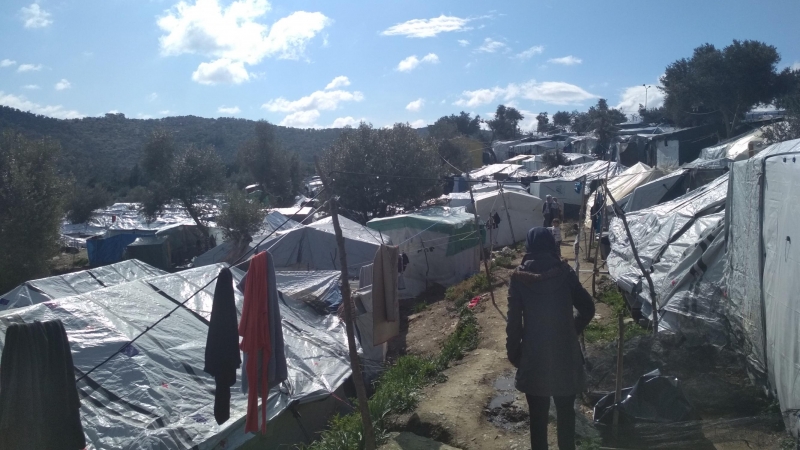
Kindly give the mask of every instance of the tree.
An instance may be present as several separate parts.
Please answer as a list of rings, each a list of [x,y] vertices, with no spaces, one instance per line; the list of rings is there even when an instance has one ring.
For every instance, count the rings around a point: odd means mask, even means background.
[[[542,155],[542,161],[545,166],[545,168],[550,169],[560,166],[570,165],[570,163],[563,154],[560,150],[557,150],[553,152],[547,152]]]
[[[747,40],[743,41],[734,40],[732,44],[720,50],[710,44],[705,44],[695,49],[691,58],[675,61],[667,67],[659,88],[665,95],[664,105],[668,114],[678,125],[685,126],[707,124],[714,126],[724,137],[731,137],[746,113],[759,104],[772,102],[778,93],[777,88],[778,75],[776,69],[780,57],[775,47],[756,41]]]
[[[537,126],[537,132],[542,134],[547,133],[550,129],[550,124],[547,112],[541,112],[536,116]]]
[[[516,138],[520,133],[518,123],[525,118],[518,110],[512,107],[507,107],[503,105],[499,105],[496,110],[494,119],[485,121],[493,133],[493,139],[506,140],[510,140]]]
[[[639,104],[638,113],[642,123],[649,124],[671,124],[672,120],[668,117],[666,109],[662,106],[658,108],[645,109],[644,105]]]
[[[72,224],[83,223],[89,220],[92,216],[93,211],[107,206],[112,203],[112,198],[110,193],[101,185],[97,184],[91,187],[80,184],[75,184],[66,199],[67,218]]]
[[[552,120],[553,124],[558,127],[566,127],[570,125],[572,120],[572,114],[566,111],[558,111],[553,115]]]
[[[369,124],[361,123],[358,128],[345,130],[339,138],[321,157],[321,167],[332,180],[333,193],[340,197],[339,206],[345,214],[363,223],[373,218],[386,216],[392,209],[401,208],[408,209],[418,207],[423,201],[441,195],[442,182],[440,178],[445,172],[434,140],[421,138],[418,132],[406,124],[395,124],[391,129],[375,129]]]
[[[207,198],[221,190],[224,178],[225,168],[213,147],[190,145],[181,150],[176,149],[170,135],[163,133],[156,133],[145,148],[142,165],[145,169],[150,180],[141,210],[148,219],[153,219],[163,213],[164,208],[174,200],[177,200],[195,222],[203,234],[208,238],[208,230],[205,222]],[[163,163],[158,165],[159,155],[164,158]]]
[[[591,129],[591,119],[588,112],[581,112],[575,111],[570,115],[572,116],[571,123],[571,127],[572,131],[581,134],[588,133]]]
[[[4,292],[29,279],[49,275],[48,261],[58,250],[59,229],[63,212],[63,198],[67,185],[57,172],[56,165],[60,150],[59,144],[51,140],[27,140],[21,135],[7,130],[0,137],[0,285],[0,292]]]
[[[289,173],[291,185],[291,192],[296,194],[302,191],[303,185],[303,178],[299,159],[297,155],[293,153],[289,159]]]
[[[301,180],[292,180],[290,171],[290,162],[280,148],[275,136],[275,126],[265,121],[258,121],[255,126],[256,138],[245,143],[239,150],[238,157],[241,167],[245,171],[249,172],[253,180],[260,185],[264,194],[270,196],[270,202],[276,206],[291,206],[294,202],[294,193],[292,189],[292,181],[298,182]],[[296,176],[300,175],[298,170]]]
[[[618,129],[615,125],[626,120],[625,115],[613,108],[609,108],[606,99],[600,98],[596,106],[590,107],[588,114],[591,129],[596,135],[598,140],[594,153],[600,156],[605,156]]]
[[[443,116],[436,121],[432,127],[441,126],[448,124],[454,127],[456,133],[466,136],[475,136],[480,134],[480,127],[481,119],[478,114],[474,118],[468,113],[461,111],[458,115],[452,114],[448,116]]]
[[[764,136],[768,143],[773,143],[800,138],[800,70],[793,71],[788,69],[781,73],[781,92],[784,92],[775,100],[775,106],[785,110],[785,116],[784,121],[775,123],[767,127],[764,132]]]
[[[448,116],[443,116],[432,125],[429,129],[430,138],[433,139],[436,144],[438,154],[452,165],[463,170],[469,170],[471,166],[469,159],[469,150],[465,145],[464,139],[469,139],[465,137],[459,132],[456,122],[449,120]],[[445,170],[451,172],[455,170],[448,166]]]
[[[225,239],[233,240],[238,244],[247,243],[251,241],[253,236],[261,229],[266,213],[266,209],[260,204],[247,198],[242,190],[234,189],[229,191],[226,195],[225,201],[222,206],[217,221],[218,226],[222,227]]]

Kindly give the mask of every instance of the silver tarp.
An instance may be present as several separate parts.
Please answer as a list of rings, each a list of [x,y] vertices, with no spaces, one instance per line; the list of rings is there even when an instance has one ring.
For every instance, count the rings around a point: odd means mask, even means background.
[[[239,447],[253,435],[244,433],[247,397],[240,391],[240,379],[232,390],[231,419],[219,426],[214,419],[214,379],[203,371],[205,345],[215,283],[209,286],[133,344],[78,383],[82,421],[89,449],[227,449]],[[13,323],[59,319],[64,323],[70,342],[77,376],[90,370],[217,275],[223,265],[214,265],[171,274],[139,279],[77,295],[0,313],[0,347],[4,341],[6,328]],[[282,292],[280,305],[289,377],[286,382],[270,391],[268,403],[268,416],[271,421],[296,402],[302,404],[327,398],[350,376],[345,329],[335,315],[318,315],[307,305]],[[312,421],[314,412],[323,408],[314,406],[301,420]],[[237,309],[241,312],[243,293],[235,290]],[[235,286],[241,279],[244,273],[233,268]],[[279,437],[288,431],[271,429],[268,423],[268,431]]]
[[[658,304],[660,330],[684,334],[697,339],[711,340],[716,343],[726,344],[727,327],[723,303],[722,278],[724,266],[724,218],[728,179],[727,174],[707,185],[669,202],[626,214],[634,243],[644,266],[649,271],[654,284]],[[652,311],[648,286],[635,260],[621,219],[613,217],[610,227],[611,252],[607,261],[610,275],[625,292],[630,303],[640,307],[645,317],[651,317]]]
[[[609,179],[624,172],[628,167],[615,162],[601,161],[594,161],[588,163],[566,166],[561,166],[551,169],[539,171],[537,175],[541,177],[556,178],[572,181],[576,181],[584,176],[586,176],[588,182],[605,178],[607,169]]]

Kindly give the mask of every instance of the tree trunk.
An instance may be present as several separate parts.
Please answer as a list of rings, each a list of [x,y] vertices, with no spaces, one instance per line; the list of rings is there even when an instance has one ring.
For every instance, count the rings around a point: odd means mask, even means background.
[[[181,199],[181,203],[182,203],[187,212],[194,221],[205,238],[209,238],[209,232],[208,227],[203,224],[200,219],[199,215],[192,202],[186,199]]]

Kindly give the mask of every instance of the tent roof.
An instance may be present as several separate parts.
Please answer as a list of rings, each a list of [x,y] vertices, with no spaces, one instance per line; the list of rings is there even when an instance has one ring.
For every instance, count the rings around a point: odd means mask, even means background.
[[[254,435],[244,433],[247,398],[238,391],[241,380],[237,379],[231,399],[231,419],[219,426],[214,421],[214,379],[203,371],[208,324],[216,280],[138,340],[78,384],[83,425],[90,447],[98,449],[137,448],[188,448],[211,449],[225,441],[228,447],[235,448]],[[223,265],[213,265],[177,273],[145,278],[87,292],[79,295],[0,313],[0,323],[59,319],[64,323],[70,342],[77,375],[86,372],[112,354],[137,334],[174,308],[175,304],[215,277]],[[344,326],[335,315],[317,315],[311,308],[282,291],[280,307],[290,383],[270,390],[268,404],[268,416],[271,421],[296,401],[304,403],[326,398],[351,375]],[[243,295],[235,289],[237,312],[241,311]],[[234,267],[234,286],[244,274]],[[0,325],[0,344],[4,341],[6,325]]]
[[[109,287],[147,277],[167,274],[166,272],[137,260],[133,259],[113,264],[72,273],[27,281],[0,297],[0,310],[13,309],[93,291],[105,287]]]
[[[518,170],[524,168],[524,166],[517,164],[490,164],[474,170],[470,172],[470,179],[475,180],[479,180],[490,177],[498,173],[511,175]]]
[[[558,178],[564,181],[576,181],[584,176],[587,176],[587,181],[591,181],[604,178],[607,170],[609,178],[617,175],[626,170],[626,167],[616,162],[600,161],[594,161],[582,164],[566,166],[559,166],[555,168],[538,172],[540,176]],[[542,182],[548,180],[538,180]]]
[[[355,239],[376,244],[384,243],[391,244],[391,240],[384,236],[382,241],[379,234],[360,224],[343,216],[339,215],[339,223],[344,237],[351,239]],[[308,226],[331,234],[335,234],[332,217],[327,217],[308,225]]]

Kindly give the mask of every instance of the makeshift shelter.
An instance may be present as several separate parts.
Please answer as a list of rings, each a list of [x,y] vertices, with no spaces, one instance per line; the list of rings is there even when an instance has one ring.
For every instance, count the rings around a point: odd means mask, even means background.
[[[619,201],[624,202],[623,211],[630,212],[639,210],[672,200],[707,184],[727,172],[727,164],[716,164],[712,161],[706,161],[707,164],[699,163],[690,163],[671,173],[636,187],[627,197]]]
[[[241,370],[237,371],[237,380],[231,391],[231,419],[218,426],[214,419],[214,378],[203,371],[208,324],[216,280],[138,340],[77,383],[81,404],[80,412],[88,449],[214,449],[239,447],[255,435],[244,433],[247,396],[241,392]],[[171,311],[176,305],[215,277],[223,266],[217,265],[141,279],[0,313],[0,348],[5,340],[6,328],[12,323],[59,319],[64,323],[70,343],[77,377],[84,374],[118,350],[135,336]],[[351,375],[344,324],[334,315],[318,315],[306,305],[293,299],[289,293],[281,291],[280,308],[289,380],[269,391],[267,403],[267,437],[259,448],[276,448],[309,441],[306,432],[322,430],[339,404],[331,396],[335,391],[341,399],[343,382]],[[241,311],[243,295],[235,289],[237,313]],[[233,268],[234,286],[242,279],[243,272]]]
[[[485,245],[491,245],[495,247],[510,246],[525,240],[529,229],[543,224],[544,218],[541,211],[543,202],[542,200],[529,194],[515,191],[500,190],[481,194],[475,196],[475,202],[480,220],[484,224],[496,213],[500,216],[500,222],[496,229],[487,230],[487,241]],[[473,213],[473,207],[469,204],[466,208],[466,212]],[[491,235],[491,243],[488,239]]]
[[[631,136],[622,138],[619,144],[619,162],[629,166],[639,162],[661,169],[673,169],[684,163],[692,161],[698,157],[702,149],[714,144],[718,141],[716,134],[712,128],[707,126],[696,127],[668,130],[659,129],[659,134],[635,134]]]
[[[725,311],[721,306],[724,302],[723,270],[724,266],[725,210],[728,182],[727,174],[701,188],[668,202],[627,214],[626,216],[634,244],[644,267],[649,271],[655,288],[660,331],[679,333],[692,340],[724,345],[728,343],[729,329]],[[611,221],[609,232],[611,251],[607,261],[610,274],[633,309],[639,311],[646,318],[652,318],[652,307],[647,280],[643,276],[635,259],[621,219],[615,217]]]
[[[480,268],[480,253],[482,246],[484,230],[479,230],[476,226],[473,214],[466,213],[463,208],[431,208],[414,213],[375,219],[368,222],[368,226],[391,238],[392,242],[400,247],[400,251],[406,253],[409,259],[409,263],[403,275],[405,289],[399,291],[401,298],[414,298],[435,283],[447,287],[455,284],[478,272]]]
[[[126,251],[127,257],[137,259],[160,269],[167,270],[171,268],[170,246],[167,237],[149,236],[140,236],[133,242],[126,247]]]
[[[513,140],[507,141],[492,141],[492,151],[495,156],[497,161],[503,161],[511,156],[516,156],[509,154],[512,146],[521,143],[531,140],[526,138],[526,139]]]
[[[276,232],[265,241],[258,245],[265,236],[257,236],[249,243],[237,246],[233,241],[227,241],[197,257],[193,263],[196,267],[222,262],[232,263],[248,251],[252,254],[268,249],[273,256],[276,268],[291,270],[340,270],[340,255],[332,225],[331,218],[326,218],[307,226],[300,226],[289,230]],[[349,270],[356,275],[362,266],[372,263],[375,254],[382,241],[380,234],[340,215],[340,222],[344,239]],[[391,243],[390,238],[383,236],[384,243]]]
[[[638,163],[623,172],[609,179],[607,183],[607,189],[622,208],[627,200],[626,197],[638,187],[655,179],[660,178],[663,174],[662,170],[654,169],[642,163]],[[586,206],[586,211],[590,211],[594,204],[597,193],[596,191],[589,196]],[[587,214],[585,225],[587,228],[591,227],[591,216]],[[606,205],[610,210],[610,205]]]
[[[627,168],[615,162],[601,161],[593,162],[571,166],[561,166],[545,171],[540,171],[539,175],[544,178],[530,183],[529,191],[531,195],[544,199],[549,195],[557,198],[564,206],[565,216],[576,217],[583,203],[584,193],[588,194],[599,181],[604,178],[607,171],[610,178],[623,172]],[[583,189],[578,189],[576,182],[581,181],[585,175],[586,185],[582,186]]]
[[[502,163],[505,164],[523,164],[523,162],[533,157],[532,155],[522,154],[520,154],[507,159]]]
[[[167,273],[140,261],[133,259],[114,264],[71,273],[28,281],[20,285],[9,292],[0,296],[0,310],[19,308],[92,291],[139,279],[166,274]]]
[[[590,136],[585,136],[567,137],[566,144],[564,151],[566,152],[589,155],[592,154],[597,144],[598,140],[595,136],[588,135]]]
[[[491,164],[472,171],[469,174],[470,181],[492,180],[497,174],[501,175],[512,176],[515,172],[524,167],[524,166],[517,164]]]
[[[735,335],[742,337],[742,346],[754,378],[776,395],[788,429],[797,437],[800,426],[800,384],[800,354],[798,350],[800,323],[800,248],[792,243],[800,241],[800,210],[791,203],[800,189],[800,139],[771,145],[749,160],[734,163],[730,173],[730,184],[728,192],[729,206],[727,213],[727,263],[725,271],[730,312],[729,316]]]
[[[127,246],[136,240],[137,236],[133,234],[120,234],[105,238],[100,236],[96,236],[86,240],[87,255],[90,265],[95,267],[115,263],[121,261]]]
[[[540,155],[548,152],[552,152],[565,147],[565,141],[559,141],[546,139],[516,144],[509,147],[509,155],[513,154],[516,155]]]
[[[718,159],[727,159],[733,161],[738,161],[750,158],[767,146],[766,142],[763,138],[763,128],[757,128],[722,142],[714,146],[705,148],[701,151],[700,158],[707,160]]]

